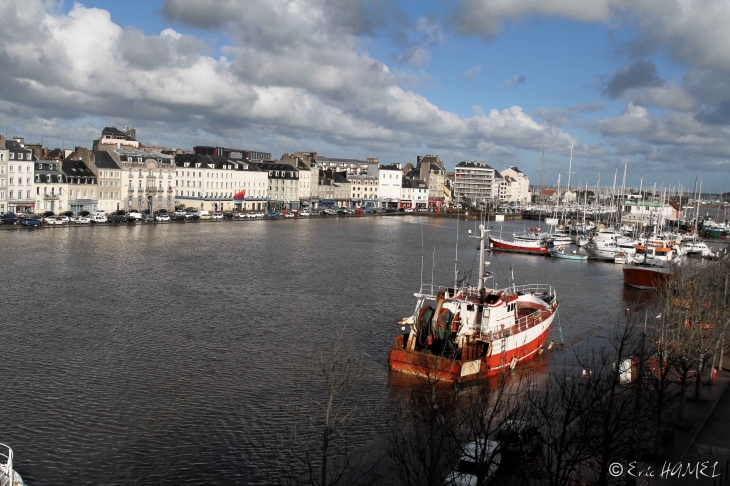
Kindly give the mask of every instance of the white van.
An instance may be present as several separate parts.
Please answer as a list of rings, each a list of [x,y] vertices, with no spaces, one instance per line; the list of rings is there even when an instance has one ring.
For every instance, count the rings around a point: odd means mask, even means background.
[[[209,211],[203,210],[202,210],[197,213],[200,219],[210,219],[211,217]]]
[[[92,223],[105,223],[108,221],[105,213],[103,212],[95,212],[90,218]]]

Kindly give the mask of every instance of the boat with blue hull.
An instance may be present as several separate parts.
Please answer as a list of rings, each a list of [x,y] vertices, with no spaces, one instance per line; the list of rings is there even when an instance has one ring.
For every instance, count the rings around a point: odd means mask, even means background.
[[[549,251],[551,257],[562,259],[582,261],[587,261],[588,257],[587,255],[579,254],[574,250],[572,254],[570,253],[566,253],[564,247],[560,247]]]

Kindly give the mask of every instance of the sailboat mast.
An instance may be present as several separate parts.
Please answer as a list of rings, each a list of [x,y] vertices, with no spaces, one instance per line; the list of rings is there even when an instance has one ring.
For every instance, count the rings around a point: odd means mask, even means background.
[[[484,280],[484,269],[485,263],[484,259],[485,247],[485,234],[486,232],[484,223],[479,226],[480,234],[480,245],[479,249],[480,253],[479,264],[479,275],[478,286],[477,288],[479,292],[484,286],[483,284]]]
[[[567,191],[570,191],[570,179],[572,171],[572,167],[573,149],[574,142],[575,141],[571,140],[571,148],[569,166],[568,176],[567,187]]]

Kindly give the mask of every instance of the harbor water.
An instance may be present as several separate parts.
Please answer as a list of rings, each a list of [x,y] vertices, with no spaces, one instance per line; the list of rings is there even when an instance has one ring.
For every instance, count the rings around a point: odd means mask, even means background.
[[[332,344],[335,333],[344,328],[344,338],[355,352],[368,357],[361,394],[374,395],[389,387],[409,387],[411,377],[391,376],[386,364],[398,320],[414,312],[414,294],[423,285],[453,285],[457,233],[459,278],[469,277],[476,284],[478,243],[466,233],[476,223],[412,215],[390,217],[305,218],[265,221],[66,227],[0,232],[2,278],[0,340],[0,440],[14,448],[15,466],[27,483],[36,486],[120,484],[161,485],[202,484],[219,485],[264,483],[265,442],[292,425],[284,403],[309,358]],[[517,284],[546,283],[556,287],[561,305],[550,339],[571,346],[609,330],[634,300],[647,296],[623,287],[621,267],[604,263],[559,260],[536,256],[495,253],[487,257],[498,287],[507,287],[512,266]],[[503,236],[522,231],[523,221],[500,223]],[[363,430],[361,441],[369,441],[372,431]]]

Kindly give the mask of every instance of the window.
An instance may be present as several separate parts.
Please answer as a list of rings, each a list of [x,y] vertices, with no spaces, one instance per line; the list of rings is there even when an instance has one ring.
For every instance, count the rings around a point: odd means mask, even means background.
[[[14,166],[12,165],[9,166],[9,171],[12,172],[14,171]]]
[[[31,166],[29,165],[27,166],[26,167],[26,173],[30,173]],[[28,158],[30,161],[30,154],[28,154]]]
[[[13,199],[13,194],[15,193],[11,190],[10,192],[9,190],[9,199]]]
[[[12,185],[13,185],[14,180],[13,177],[10,177],[9,180],[9,184]]]
[[[10,154],[10,160],[13,160],[14,159],[14,155],[15,155],[12,151]],[[12,168],[11,169],[12,171]]]
[[[26,198],[29,199],[31,198],[31,192],[32,191],[28,190],[26,192]]]

